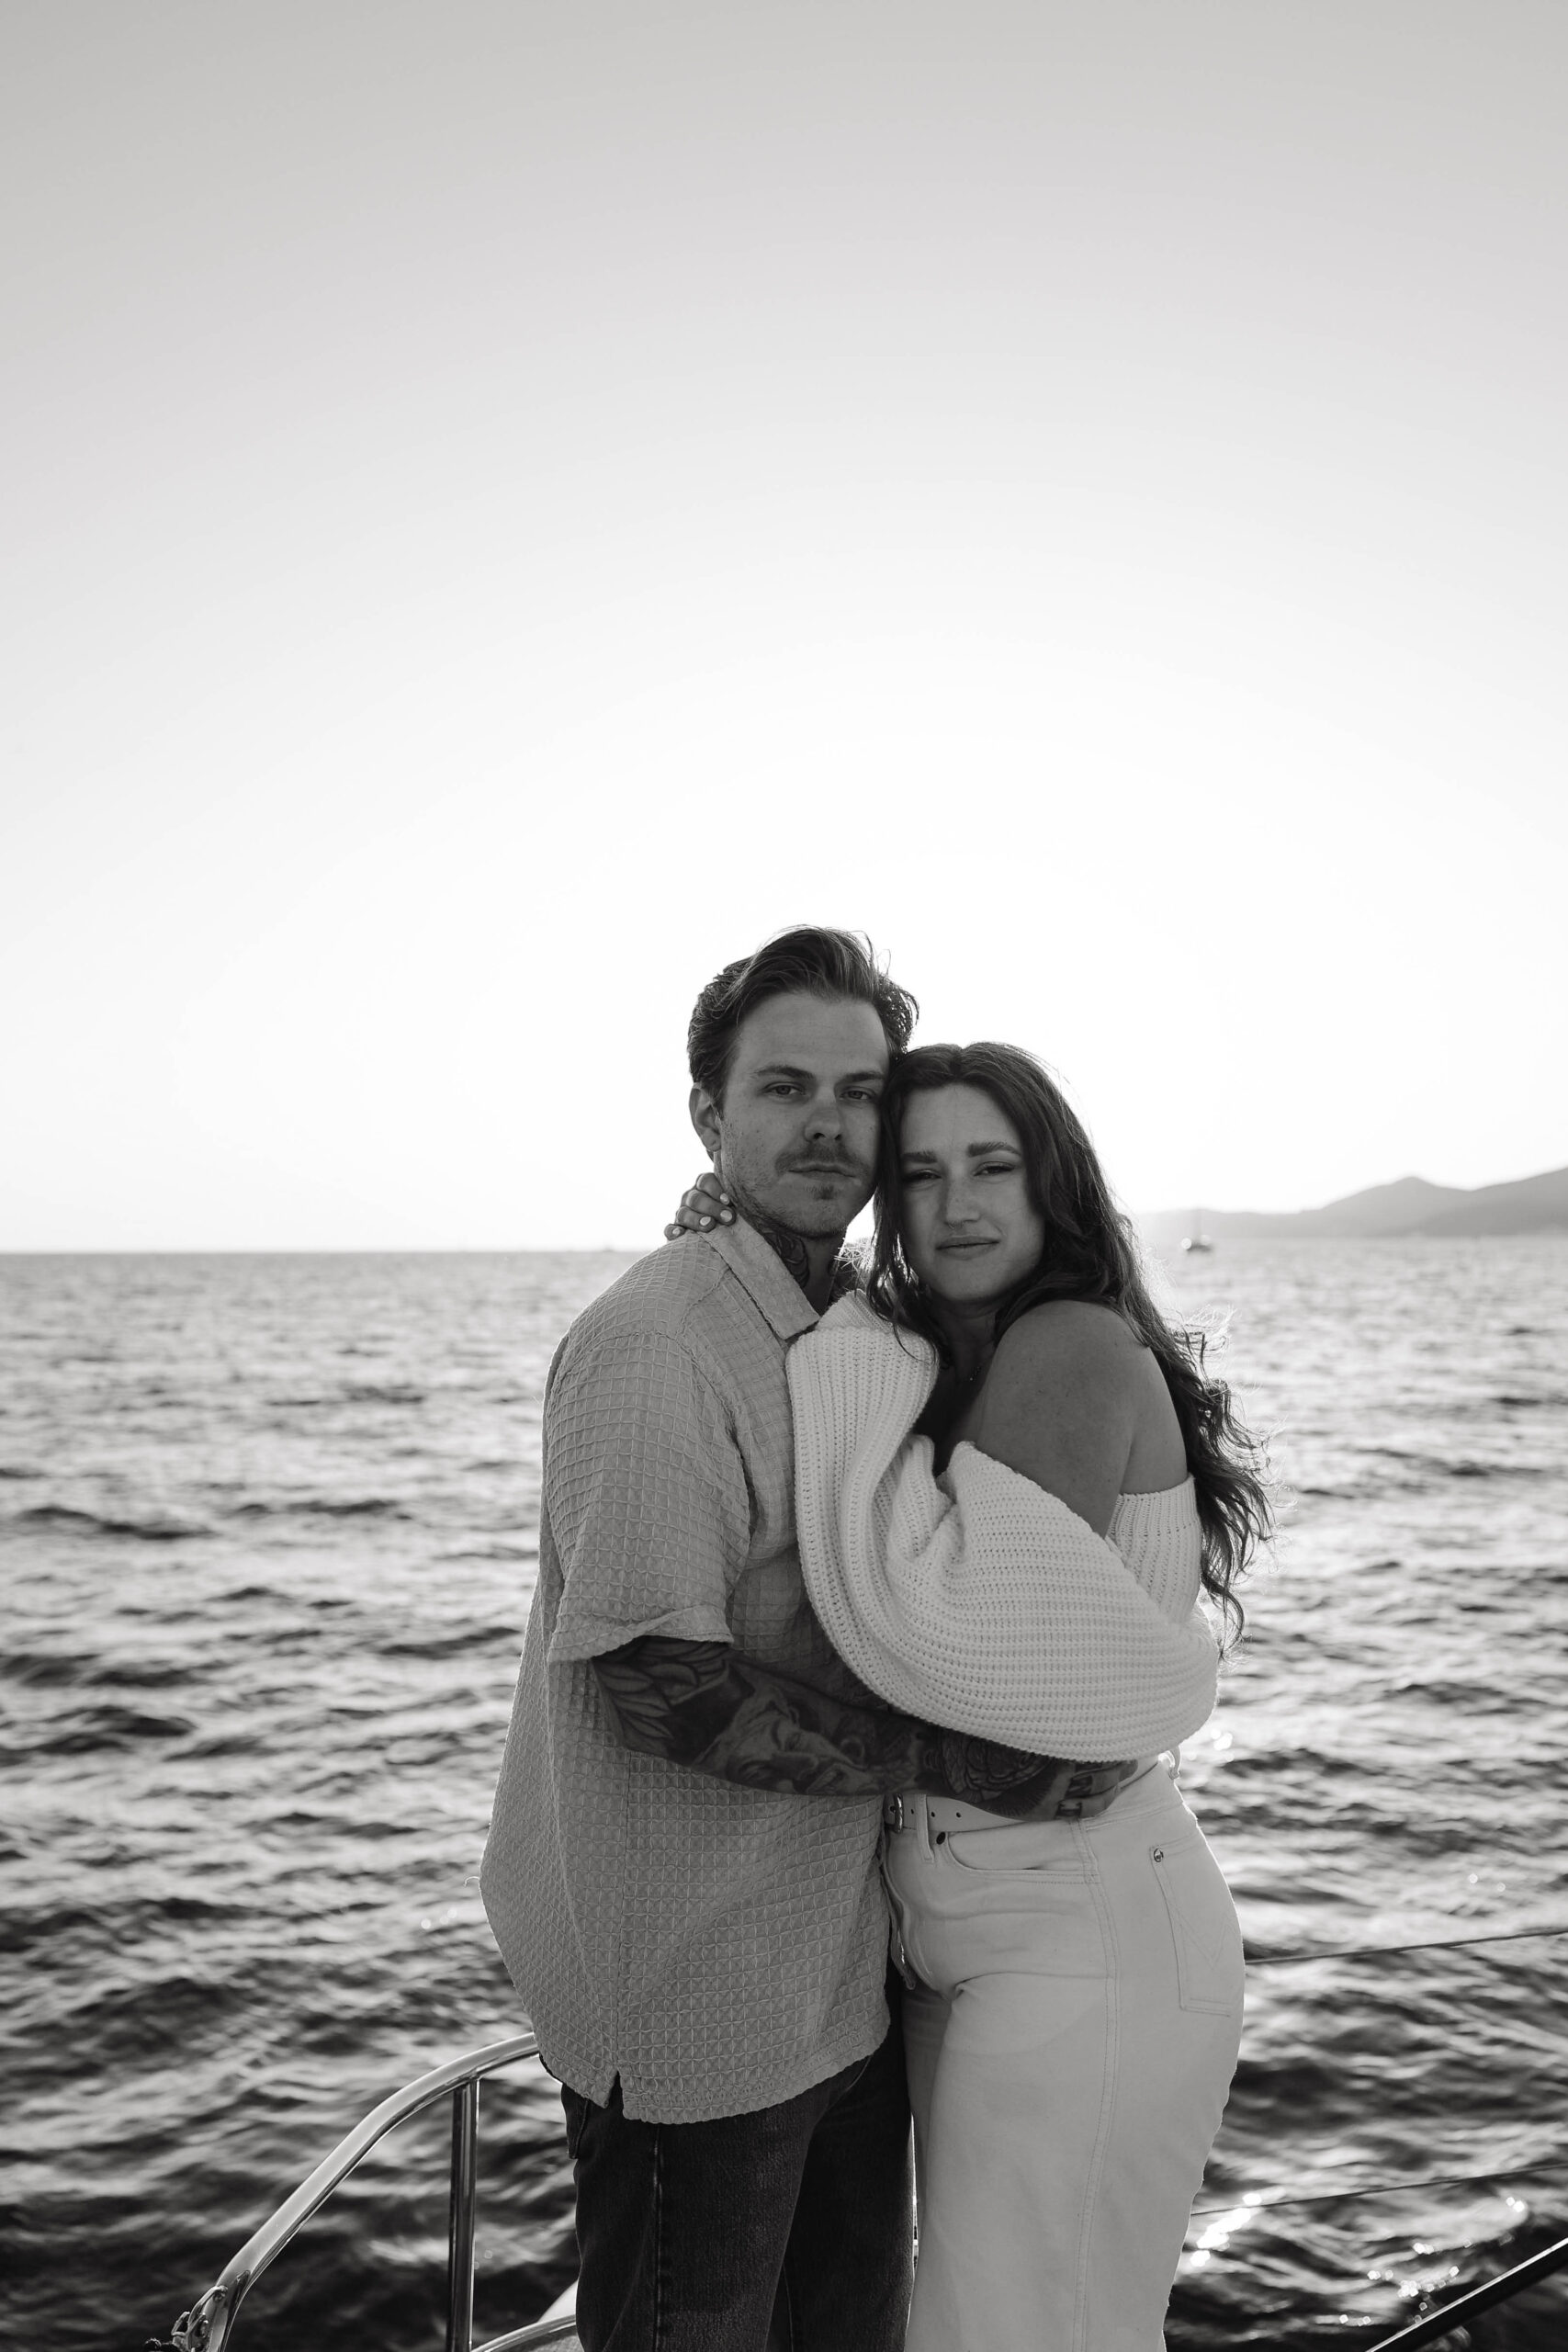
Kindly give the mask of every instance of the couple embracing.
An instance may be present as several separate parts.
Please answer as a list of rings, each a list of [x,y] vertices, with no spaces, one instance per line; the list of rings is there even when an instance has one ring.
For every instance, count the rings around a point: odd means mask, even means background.
[[[1200,1589],[1222,1609],[1269,1519],[1253,1447],[1191,1339],[1160,1317],[1085,1132],[1040,1066],[1008,1046],[908,1049],[916,1006],[852,935],[808,927],[780,935],[704,989],[689,1026],[693,1118],[715,1171],[687,1196],[671,1237],[581,1315],[557,1353],[546,1396],[539,1573],[481,1881],[490,1921],[562,2095],[577,2193],[579,2335],[587,2352],[1155,2352],[1186,2224],[1237,2056],[1244,1970],[1234,1906],[1175,1778],[1175,1750],[1213,1708],[1219,1653]],[[844,1230],[875,1192],[876,1239],[868,1272],[842,1256]],[[908,2175],[911,2110],[918,2188],[918,2271]]]

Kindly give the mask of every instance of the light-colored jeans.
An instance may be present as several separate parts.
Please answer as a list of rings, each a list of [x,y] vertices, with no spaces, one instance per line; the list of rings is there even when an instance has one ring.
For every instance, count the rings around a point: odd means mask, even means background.
[[[907,2352],[1162,2352],[1164,2316],[1189,2218],[1237,2060],[1245,1967],[1236,1914],[1218,1867],[1164,1759],[1097,1818],[936,1835],[920,1798],[903,1799],[904,1826],[886,1838],[885,1873],[909,1968],[919,1981],[905,2000],[905,2028],[919,2180],[919,2253]]]

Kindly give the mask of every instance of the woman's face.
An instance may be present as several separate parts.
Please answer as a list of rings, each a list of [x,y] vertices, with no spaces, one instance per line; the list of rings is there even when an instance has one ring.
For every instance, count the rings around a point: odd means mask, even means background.
[[[1046,1228],[1029,1197],[1022,1148],[1015,1127],[988,1094],[976,1087],[958,1084],[912,1093],[901,1116],[898,1161],[899,1211],[904,1250],[911,1265],[933,1297],[958,1306],[979,1306],[1001,1297],[1037,1268],[1043,1251]]]

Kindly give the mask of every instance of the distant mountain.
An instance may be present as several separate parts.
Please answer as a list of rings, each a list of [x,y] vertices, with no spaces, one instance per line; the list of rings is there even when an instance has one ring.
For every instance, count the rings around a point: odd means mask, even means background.
[[[1417,1229],[1432,1234],[1455,1235],[1509,1234],[1568,1227],[1568,1169],[1561,1169],[1521,1181],[1471,1191],[1424,1221]]]
[[[1351,1194],[1317,1209],[1287,1214],[1202,1210],[1202,1232],[1213,1238],[1379,1238],[1407,1234],[1454,1236],[1504,1235],[1568,1228],[1568,1167],[1519,1181],[1470,1191],[1436,1185],[1415,1176]],[[1177,1244],[1195,1230],[1196,1209],[1154,1213],[1138,1220],[1146,1239],[1156,1247]]]

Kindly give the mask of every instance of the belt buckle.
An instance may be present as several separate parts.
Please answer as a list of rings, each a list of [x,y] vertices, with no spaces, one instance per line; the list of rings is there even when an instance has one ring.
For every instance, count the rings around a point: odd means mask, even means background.
[[[900,1832],[904,1826],[904,1811],[901,1794],[894,1792],[885,1796],[882,1808],[883,1826],[896,1833]]]

